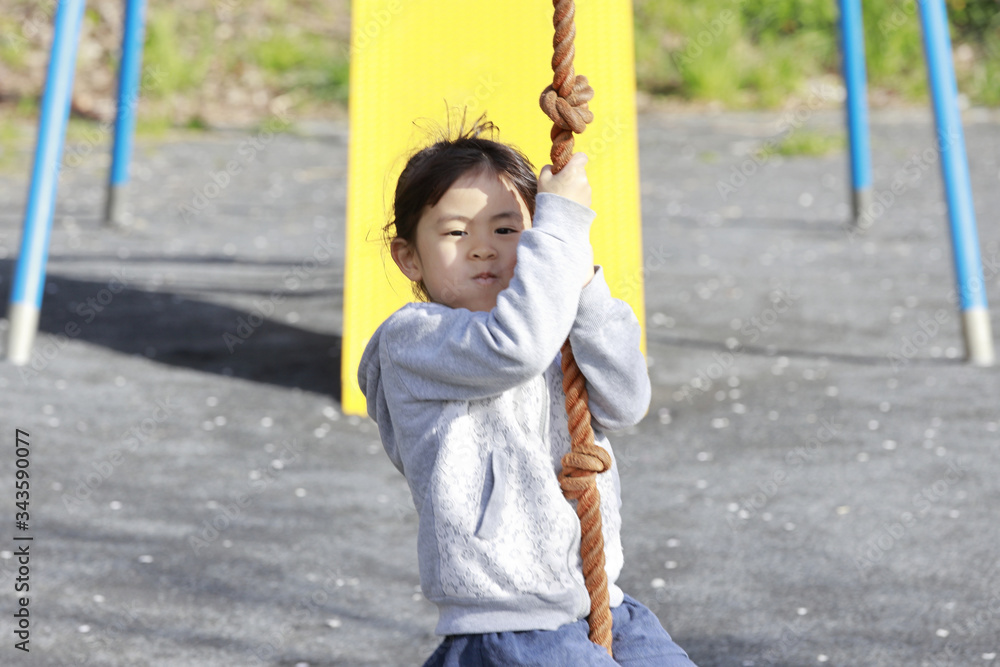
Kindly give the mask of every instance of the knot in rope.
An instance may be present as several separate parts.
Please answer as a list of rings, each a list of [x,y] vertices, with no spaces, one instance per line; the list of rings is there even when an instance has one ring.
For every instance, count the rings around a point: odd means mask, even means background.
[[[589,84],[586,76],[580,75],[575,77],[570,94],[563,98],[551,83],[543,92],[540,99],[540,107],[559,129],[581,134],[586,129],[586,125],[593,121],[594,116],[588,107],[588,103],[594,96],[594,90]]]
[[[611,465],[611,458],[606,450],[594,444],[584,444],[577,447],[563,456],[561,460],[563,468],[559,475],[559,481],[565,496],[571,499],[578,499],[585,490],[594,482],[593,477],[610,469]]]

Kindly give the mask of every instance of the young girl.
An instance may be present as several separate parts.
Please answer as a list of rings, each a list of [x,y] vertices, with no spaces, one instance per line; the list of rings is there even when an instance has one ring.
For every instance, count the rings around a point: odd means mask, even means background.
[[[586,155],[578,154],[555,176],[547,165],[536,180],[532,164],[518,150],[486,138],[496,128],[480,119],[473,129],[419,151],[409,161],[397,181],[390,255],[424,301],[403,306],[381,325],[368,344],[359,369],[359,381],[389,457],[406,478],[419,516],[418,551],[422,591],[440,610],[436,633],[446,637],[424,667],[539,665],[546,667],[620,664],[665,667],[694,665],[649,610],[615,585],[622,567],[620,485],[616,464],[598,477],[610,603],[612,608],[614,660],[588,637],[589,596],[583,578],[580,550],[581,527],[573,505],[564,497],[557,479],[563,455],[570,449],[559,349],[568,336],[587,383],[596,443],[611,452],[603,432],[637,424],[648,408],[651,386],[639,344],[640,328],[629,305],[611,297],[600,266],[595,268],[589,239],[591,190],[585,173]]]

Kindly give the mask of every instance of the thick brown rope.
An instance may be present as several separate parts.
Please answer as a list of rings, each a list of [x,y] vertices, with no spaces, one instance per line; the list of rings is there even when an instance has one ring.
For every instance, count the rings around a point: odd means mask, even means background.
[[[560,485],[567,499],[577,501],[576,510],[581,523],[581,554],[584,576],[591,603],[588,619],[590,641],[605,647],[612,654],[612,621],[609,604],[599,493],[596,476],[612,467],[609,453],[595,444],[585,380],[575,360],[569,340],[562,347],[563,388],[565,393],[572,450],[562,458],[563,469],[559,476]],[[540,106],[553,122],[551,158],[553,173],[558,173],[572,157],[574,142],[573,133],[582,133],[594,117],[587,104],[595,95],[585,76],[574,75],[575,6],[573,0],[553,0],[555,33],[553,41],[554,54],[552,60],[553,82],[541,95]]]
[[[608,595],[600,504],[601,496],[596,484],[596,474],[607,471],[611,465],[611,458],[607,451],[595,444],[590,419],[585,381],[575,361],[568,339],[562,349],[563,386],[565,394],[572,448],[562,459],[563,469],[558,478],[565,497],[577,500],[576,511],[581,523],[581,553],[584,576],[591,603],[591,609],[588,619],[590,641],[605,647],[611,656],[612,624]]]

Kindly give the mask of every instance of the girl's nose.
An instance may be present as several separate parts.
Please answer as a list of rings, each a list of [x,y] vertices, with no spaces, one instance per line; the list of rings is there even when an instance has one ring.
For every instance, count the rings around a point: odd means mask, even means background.
[[[482,237],[475,237],[475,241],[470,251],[470,255],[477,259],[492,259],[497,256],[497,252],[494,246],[491,242],[491,237],[486,236]]]

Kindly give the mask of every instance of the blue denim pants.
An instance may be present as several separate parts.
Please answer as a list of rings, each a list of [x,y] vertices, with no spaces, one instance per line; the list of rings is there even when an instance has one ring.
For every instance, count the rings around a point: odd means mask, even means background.
[[[422,667],[610,667],[618,664],[633,667],[696,667],[685,651],[675,644],[653,612],[626,593],[623,603],[612,610],[612,659],[604,648],[591,642],[588,637],[588,625],[585,618],[554,630],[543,630],[454,635],[448,635]]]

